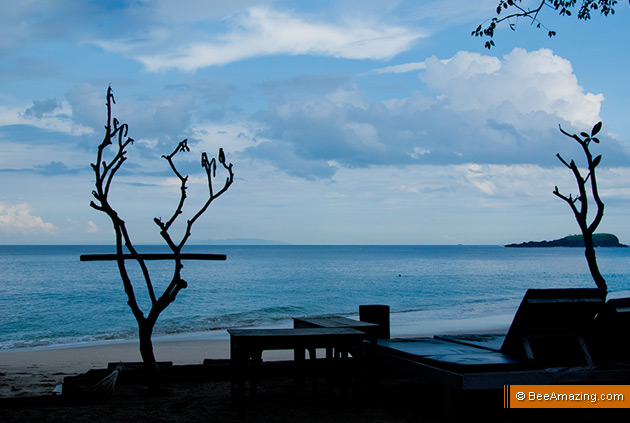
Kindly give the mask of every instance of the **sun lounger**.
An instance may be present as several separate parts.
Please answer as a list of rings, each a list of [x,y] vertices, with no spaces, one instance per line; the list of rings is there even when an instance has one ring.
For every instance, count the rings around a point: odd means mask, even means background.
[[[593,329],[595,317],[604,307],[606,292],[599,289],[581,289],[531,289],[527,291],[517,311],[501,348],[501,352],[513,356],[531,358],[542,364],[549,366],[563,366],[592,365],[593,362],[585,342],[586,338]]]
[[[446,335],[436,335],[435,338],[461,344],[468,345],[483,349],[499,352],[505,339],[506,334],[487,334],[468,334]]]
[[[408,358],[450,355],[475,354],[482,354],[485,363],[490,363],[490,357],[496,357],[497,364],[520,362],[524,363],[533,362],[540,366],[556,365],[569,366],[593,364],[585,341],[593,329],[595,318],[604,305],[605,293],[598,289],[530,289],[526,293],[516,313],[512,323],[506,335],[493,334],[436,336],[432,338],[379,340],[378,345],[384,349]]]
[[[590,348],[595,362],[608,362],[626,365],[630,366],[630,298],[609,299],[595,320],[595,328],[593,332],[589,337],[588,342]]]
[[[630,372],[626,369],[595,363],[587,342],[593,339],[596,317],[604,308],[606,293],[598,289],[531,289],[526,292],[506,335],[480,335],[438,336],[429,338],[378,340],[375,349],[376,356],[384,362],[390,362],[402,367],[425,381],[439,384],[444,388],[445,408],[453,409],[454,391],[502,389],[504,385],[519,384],[565,384],[576,383],[627,382]],[[627,302],[628,310],[630,317],[630,302]]]

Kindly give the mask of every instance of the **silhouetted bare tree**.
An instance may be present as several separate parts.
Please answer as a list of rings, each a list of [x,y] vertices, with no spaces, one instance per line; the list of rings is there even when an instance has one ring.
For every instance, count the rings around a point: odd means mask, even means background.
[[[206,153],[202,153],[201,165],[205,169],[209,191],[208,198],[201,208],[187,222],[185,232],[179,242],[175,241],[168,230],[182,213],[186,197],[188,177],[180,174],[175,165],[173,158],[177,153],[190,151],[186,140],[181,141],[171,154],[163,156],[168,162],[172,170],[180,181],[180,199],[171,217],[165,222],[158,218],[153,219],[160,229],[160,234],[172,252],[171,258],[174,262],[174,271],[171,281],[160,297],[156,296],[153,283],[143,257],[134,247],[125,223],[110,203],[109,196],[114,176],[126,160],[127,148],[135,141],[128,137],[128,125],[112,117],[112,106],[115,102],[111,86],[107,90],[107,121],[105,137],[98,147],[96,164],[91,164],[95,174],[95,189],[92,193],[95,200],[90,203],[91,207],[107,214],[113,223],[116,245],[116,260],[127,298],[127,302],[138,324],[140,351],[151,387],[157,387],[157,366],[151,339],[154,327],[161,312],[173,302],[180,291],[187,287],[187,282],[181,277],[182,263],[182,249],[191,235],[191,229],[194,224],[208,208],[210,204],[230,187],[234,179],[232,164],[227,164],[224,152],[220,148],[217,160],[208,160]],[[141,269],[151,305],[149,312],[145,314],[137,302],[133,284],[125,264],[124,247],[128,250]],[[227,172],[227,177],[218,191],[213,188],[218,164]],[[113,150],[113,157],[108,162],[104,157],[107,150]]]
[[[587,172],[584,178],[574,159],[568,162],[558,153],[557,158],[568,168],[572,171],[578,186],[579,194],[573,198],[572,193],[568,196],[561,194],[556,186],[553,192],[556,196],[568,203],[572,210],[582,233],[585,247],[585,254],[590,272],[598,288],[607,289],[607,285],[598,268],[593,240],[593,234],[603,218],[604,210],[604,204],[599,196],[595,171],[603,156],[599,155],[594,158],[590,150],[590,142],[600,143],[596,136],[602,128],[602,122],[598,122],[592,129],[590,133],[583,132],[579,135],[575,134],[569,134],[560,127],[562,133],[578,142],[585,154],[587,162]],[[589,201],[587,185],[590,179],[590,190],[597,209],[593,222],[588,223],[588,205]]]
[[[515,31],[518,20],[522,18],[534,25],[538,28],[545,27],[539,19],[539,15],[545,8],[555,10],[562,16],[572,16],[572,11],[577,5],[577,0],[540,0],[528,1],[535,4],[532,7],[524,5],[522,0],[499,0],[496,10],[497,16],[493,18],[485,23],[481,24],[470,34],[477,37],[489,37],[490,39],[485,43],[485,47],[489,49],[495,46],[493,39],[495,29],[502,23],[507,21],[511,29]],[[619,2],[616,0],[582,0],[577,15],[578,19],[587,20],[591,19],[591,11],[599,10],[602,15],[607,16],[615,13],[614,6]],[[556,35],[555,31],[545,28],[548,32],[548,36],[552,37]]]

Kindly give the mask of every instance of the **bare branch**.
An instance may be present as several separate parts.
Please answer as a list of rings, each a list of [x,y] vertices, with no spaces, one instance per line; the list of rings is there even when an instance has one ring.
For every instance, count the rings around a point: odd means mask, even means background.
[[[213,192],[213,179],[216,175],[216,163],[214,158],[208,163],[206,152],[202,154],[202,166],[205,168],[208,180],[209,192],[209,197],[207,201],[191,219],[187,223],[186,233],[180,242],[179,246],[181,249],[191,235],[191,228],[201,215],[203,215],[213,201],[227,191],[232,184],[234,179],[234,175],[231,162],[229,165],[226,163],[225,154],[221,147],[218,155],[220,164],[229,173],[222,188],[216,193]]]
[[[106,102],[107,112],[107,123],[105,127],[106,132],[103,141],[98,147],[96,164],[92,164],[96,179],[93,194],[95,200],[90,205],[95,209],[106,213],[112,221],[116,235],[117,253],[122,254],[123,244],[130,252],[138,257],[138,262],[142,271],[151,301],[155,303],[156,299],[148,270],[143,260],[137,255],[129,236],[124,221],[118,215],[110,204],[108,198],[112,182],[117,172],[126,160],[126,148],[134,142],[132,138],[127,137],[128,133],[128,124],[120,124],[119,120],[112,117],[112,105],[116,102],[110,85],[107,92]],[[124,260],[119,259],[119,269],[128,298],[128,303],[137,319],[144,319],[143,314],[139,308],[133,291],[133,287],[125,268]],[[103,158],[106,148],[113,145],[112,140],[117,135],[118,140],[113,159],[108,164]]]
[[[604,204],[601,199],[598,190],[596,176],[596,168],[601,160],[601,155],[593,158],[589,146],[591,142],[600,142],[595,136],[600,130],[602,126],[601,121],[592,128],[590,134],[582,131],[581,136],[574,134],[570,134],[559,127],[562,134],[578,142],[584,152],[587,162],[588,172],[584,178],[574,160],[569,163],[557,154],[558,159],[567,167],[572,171],[578,187],[579,195],[575,198],[571,195],[568,196],[561,194],[556,186],[553,192],[557,197],[568,203],[582,232],[585,246],[585,253],[590,270],[596,284],[600,288],[607,289],[606,283],[597,266],[593,241],[593,235],[596,229],[601,222],[604,212]],[[588,220],[588,201],[587,184],[590,179],[590,191],[597,208],[595,217],[589,225]],[[580,201],[580,208],[575,204]]]
[[[127,298],[127,302],[138,324],[140,343],[140,351],[149,374],[149,379],[154,379],[157,367],[152,345],[151,334],[161,312],[174,301],[181,290],[186,288],[188,284],[181,276],[182,265],[181,250],[185,243],[191,235],[192,226],[214,200],[224,193],[233,182],[232,164],[226,165],[223,149],[219,150],[218,162],[227,170],[229,175],[222,189],[215,193],[213,191],[213,180],[216,176],[217,160],[208,162],[206,152],[202,156],[202,165],[205,169],[208,177],[209,195],[208,200],[187,223],[185,233],[178,245],[172,239],[168,231],[182,213],[187,195],[188,176],[183,176],[178,170],[173,159],[177,153],[190,151],[186,139],[180,142],[171,154],[163,156],[168,162],[173,172],[180,181],[180,196],[179,201],[171,217],[165,223],[159,218],[154,218],[154,222],[160,229],[160,233],[173,253],[175,264],[174,272],[171,281],[160,297],[156,297],[148,269],[143,258],[136,250],[131,240],[125,223],[109,202],[109,193],[116,174],[127,159],[125,149],[135,141],[128,136],[129,126],[112,117],[112,105],[116,102],[110,85],[107,92],[107,123],[105,127],[105,137],[97,149],[97,159],[92,166],[95,176],[95,188],[92,193],[94,198],[90,203],[91,207],[108,215],[113,223],[116,240],[116,260]],[[150,312],[145,316],[138,303],[132,282],[125,265],[124,248],[129,251],[142,270],[151,304]],[[108,162],[104,159],[105,151],[112,149],[113,158]],[[116,143],[112,142],[116,137]]]
[[[181,193],[179,203],[170,219],[163,225],[157,224],[161,227],[162,231],[167,233],[172,224],[176,221],[177,217],[181,214],[187,196],[186,193],[187,188],[186,185],[188,178],[181,175],[177,169],[172,159],[179,152],[189,152],[190,150],[187,144],[187,139],[180,142],[174,151],[169,155],[161,156],[167,160],[171,168],[180,181],[180,191]]]
[[[570,164],[564,160],[560,154],[558,153],[556,156],[566,167],[571,168]]]

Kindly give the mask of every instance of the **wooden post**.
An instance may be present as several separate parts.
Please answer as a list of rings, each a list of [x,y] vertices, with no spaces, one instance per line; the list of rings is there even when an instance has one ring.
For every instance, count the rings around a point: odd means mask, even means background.
[[[390,339],[390,321],[389,317],[390,309],[389,305],[359,305],[359,317],[360,321],[378,324],[379,326],[378,331],[376,331],[376,337],[379,339]]]

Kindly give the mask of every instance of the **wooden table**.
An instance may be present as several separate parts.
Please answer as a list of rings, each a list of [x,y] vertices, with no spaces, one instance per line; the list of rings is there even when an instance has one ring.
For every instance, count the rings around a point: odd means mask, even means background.
[[[368,335],[367,338],[374,342],[379,329],[379,324],[369,323],[355,320],[341,316],[327,316],[323,317],[293,317],[294,328],[350,328],[362,331]],[[332,348],[327,348],[327,358],[331,358],[334,354],[338,356],[344,352],[340,351],[337,351]],[[296,351],[296,355],[300,352]]]
[[[378,329],[379,325],[377,324],[355,320],[341,316],[327,316],[323,317],[293,317],[294,328],[353,328],[364,332],[370,335]]]
[[[257,385],[258,367],[262,361],[262,353],[266,350],[287,350],[302,351],[309,350],[311,359],[315,359],[314,351],[318,348],[334,349],[348,353],[354,358],[360,359],[362,341],[368,336],[363,332],[355,329],[344,327],[346,328],[305,328],[283,329],[229,329],[230,339],[230,355],[232,370],[232,381],[231,386],[233,399],[242,397],[249,366],[251,369],[250,374],[250,394],[255,394]],[[296,354],[295,357],[298,373],[303,376],[305,361],[304,354]]]

